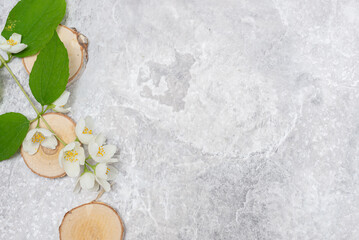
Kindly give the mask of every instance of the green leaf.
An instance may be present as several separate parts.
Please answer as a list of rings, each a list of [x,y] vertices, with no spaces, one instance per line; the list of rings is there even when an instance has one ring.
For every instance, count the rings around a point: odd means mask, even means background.
[[[28,46],[25,50],[14,55],[18,57],[24,57],[33,55],[40,51],[47,43],[51,39],[56,28],[63,18],[66,10],[66,0],[20,0],[10,12],[5,26],[1,34],[7,39],[14,33],[22,34],[22,41],[20,42],[27,44]]]
[[[11,112],[12,113],[8,113],[0,115],[0,155],[0,161],[7,159],[14,155],[21,145],[29,129],[30,123],[26,117],[19,113],[15,113]]]
[[[69,76],[69,60],[67,51],[64,45],[60,40],[56,32],[55,33],[52,38],[45,47],[39,54],[30,74],[30,78],[29,83],[32,93],[36,100],[43,105],[49,105],[59,98],[64,91],[65,91]]]

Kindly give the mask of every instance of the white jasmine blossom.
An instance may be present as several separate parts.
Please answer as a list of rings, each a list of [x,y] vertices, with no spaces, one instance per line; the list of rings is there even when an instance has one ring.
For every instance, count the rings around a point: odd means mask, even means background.
[[[95,139],[95,135],[93,135],[93,129],[94,125],[93,120],[91,117],[87,117],[84,119],[82,119],[77,123],[75,131],[78,138],[82,143],[87,144],[88,144]]]
[[[60,151],[59,158],[59,162],[61,167],[63,167],[68,176],[72,177],[76,177],[79,175],[80,171],[80,165],[84,165],[85,161],[85,153],[79,142],[72,142],[67,145]]]
[[[9,53],[13,53],[15,54],[20,52],[24,50],[27,46],[26,44],[21,43],[21,35],[16,33],[13,33],[10,38],[11,39],[7,40],[2,36],[0,34],[0,49],[5,51]]]
[[[36,153],[41,145],[47,148],[54,149],[55,149],[58,144],[57,140],[53,133],[48,130],[49,129],[40,128],[36,128],[29,131],[26,136],[23,143],[23,148],[28,154],[32,155]]]
[[[104,163],[100,163],[98,164],[97,164],[95,169],[95,173],[97,177],[106,180],[115,180],[116,176],[117,178],[118,171],[116,168],[108,164]]]
[[[104,136],[100,134],[93,140],[95,141],[90,142],[88,149],[90,156],[91,154],[92,159],[96,161],[97,162],[113,162],[118,160],[112,158],[116,152],[117,150],[116,146],[114,145],[104,145],[106,140]]]
[[[53,107],[52,109],[57,112],[63,113],[67,113],[69,112],[71,108],[66,108],[64,107],[66,104],[69,98],[70,94],[70,92],[65,90],[63,94],[54,102],[52,103]]]
[[[89,191],[96,191],[99,189],[99,185],[96,180],[95,174],[87,170],[80,176],[77,182],[75,187],[74,192],[79,192],[80,190],[80,188],[85,189]]]
[[[114,180],[116,177],[118,173],[118,170],[112,166],[109,165],[105,163],[99,163],[98,165],[97,163],[95,170],[96,180],[100,185],[106,192],[110,191],[111,187],[111,184],[107,181],[111,180]]]

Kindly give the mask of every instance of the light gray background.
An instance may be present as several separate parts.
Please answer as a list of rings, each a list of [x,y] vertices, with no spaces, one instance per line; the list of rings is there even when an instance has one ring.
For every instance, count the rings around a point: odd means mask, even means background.
[[[314,0],[166,1],[69,0],[64,25],[75,27],[90,39],[89,62],[80,80],[70,87],[72,116],[76,120],[89,114],[95,118],[98,132],[104,132],[111,143],[116,144],[120,150],[119,175],[111,192],[100,199],[116,208],[126,224],[126,239],[244,239],[359,239],[359,177],[358,172],[359,138],[359,0]],[[96,194],[83,192],[78,195],[73,194],[74,179],[66,178],[52,180],[41,178],[31,172],[18,154],[10,160],[0,163],[0,239],[58,239],[58,227],[65,212],[76,206],[93,200]],[[0,72],[1,99],[0,112],[18,111],[34,118],[34,113],[7,72],[3,68]],[[8,13],[17,0],[0,0],[0,25],[4,25]],[[10,64],[28,91],[28,77],[18,58]]]

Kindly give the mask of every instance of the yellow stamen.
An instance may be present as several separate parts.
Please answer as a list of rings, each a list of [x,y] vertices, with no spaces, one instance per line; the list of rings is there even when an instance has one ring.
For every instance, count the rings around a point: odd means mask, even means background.
[[[13,39],[9,39],[8,41],[7,39],[7,43],[12,46],[14,46],[19,42],[14,41]]]
[[[110,170],[111,169],[107,168],[106,175],[107,175]]]
[[[74,162],[78,161],[78,157],[77,159],[78,153],[74,150],[70,150],[72,151],[67,151],[65,154],[65,160],[72,162]]]
[[[45,140],[45,138],[42,133],[38,132],[37,132],[33,135],[32,140],[32,142],[35,143],[40,143]]]
[[[83,134],[92,134],[92,130],[88,129],[86,126],[84,130],[83,129]]]
[[[97,154],[98,157],[102,156],[103,157],[105,153],[103,146],[100,146]]]

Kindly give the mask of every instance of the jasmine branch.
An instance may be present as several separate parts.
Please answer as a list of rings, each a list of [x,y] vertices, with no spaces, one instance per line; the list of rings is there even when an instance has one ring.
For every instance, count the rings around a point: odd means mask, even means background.
[[[8,60],[6,60],[0,55],[0,60],[3,66],[5,66],[8,71],[19,87],[20,89],[27,99],[36,113],[37,115],[37,119],[40,118],[44,122],[47,127],[55,136],[65,147],[67,145],[54,131],[48,123],[43,117],[43,115],[42,117],[43,111],[40,113],[24,89],[14,74],[7,64],[11,59],[12,58],[12,54],[11,57],[10,55]]]

